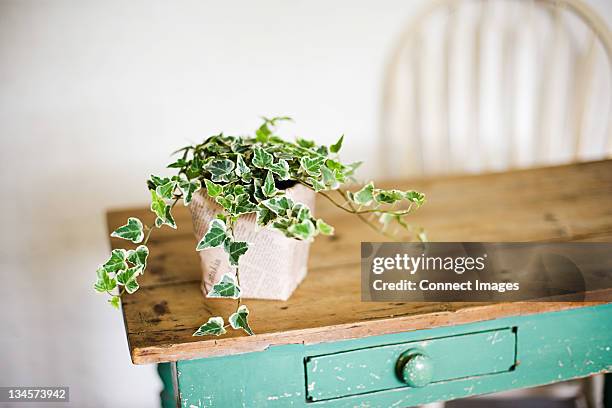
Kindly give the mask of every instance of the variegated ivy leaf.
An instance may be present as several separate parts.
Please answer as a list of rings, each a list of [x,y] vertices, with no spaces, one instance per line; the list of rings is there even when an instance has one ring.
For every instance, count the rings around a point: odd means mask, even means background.
[[[212,181],[217,182],[229,182],[231,178],[230,176],[235,166],[234,162],[230,160],[226,159],[218,159],[213,161],[207,166],[207,170],[211,173],[211,177]]]
[[[142,266],[141,271],[142,274],[146,266],[146,262],[149,254],[148,248],[144,245],[139,245],[135,250],[131,250],[127,251],[127,259],[132,265],[137,266]]]
[[[308,240],[314,237],[316,232],[316,228],[310,218],[299,223],[293,224],[288,227],[287,230],[294,237],[301,240]]]
[[[309,208],[305,205],[301,203],[297,203],[293,206],[292,211],[296,214],[296,218],[300,221],[306,220],[311,218],[311,213],[310,208]]]
[[[341,149],[344,137],[344,135],[342,135],[337,142],[329,147],[329,151],[332,153],[338,153],[340,150]]]
[[[253,151],[254,155],[252,161],[253,166],[260,168],[265,169],[269,168],[273,163],[273,155],[267,152],[260,147],[256,146]]]
[[[372,182],[370,182],[361,189],[352,195],[352,199],[355,203],[359,205],[363,205],[367,206],[371,204],[374,198],[373,195],[374,190],[374,186]]]
[[[420,206],[421,205],[425,202],[425,195],[419,192],[411,190],[412,191],[408,191],[404,192],[404,198],[409,201],[415,203]]]
[[[236,163],[236,167],[235,171],[236,175],[245,181],[251,180],[250,179],[251,173],[251,169],[248,167],[241,154],[237,155]]]
[[[97,280],[94,285],[94,289],[98,292],[102,293],[105,292],[109,292],[113,290],[117,286],[117,282],[115,278],[110,277],[108,273],[104,267],[97,268]]]
[[[249,245],[247,242],[234,241],[228,237],[224,242],[224,247],[225,251],[228,255],[230,265],[234,266],[238,266],[240,257],[246,253],[248,249]]]
[[[230,214],[235,215],[239,215],[252,212],[255,210],[255,205],[250,201],[250,197],[248,193],[244,193],[236,196],[232,202],[229,210]]]
[[[139,286],[136,280],[137,276],[141,274],[143,270],[143,265],[139,265],[127,269],[116,275],[117,283],[123,285],[128,293],[131,294],[138,290]]]
[[[116,237],[131,241],[134,243],[140,243],[144,237],[143,224],[138,218],[130,217],[126,225],[120,227],[111,233],[111,237]]]
[[[275,213],[280,216],[284,216],[287,215],[288,211],[292,209],[294,205],[293,201],[287,197],[283,196],[274,197],[264,201],[260,204],[262,204]]]
[[[277,216],[276,214],[264,205],[261,204],[257,206],[256,215],[256,221],[257,225],[264,227],[271,223]]]
[[[114,296],[112,296],[108,301],[111,306],[117,309],[119,309],[120,299],[120,297],[116,295]]]
[[[155,222],[156,227],[160,227],[163,225],[168,225],[172,228],[176,229],[176,224],[171,213],[171,205],[167,204],[166,203],[163,198],[159,196],[155,190],[151,190],[152,201],[150,209],[157,215]]]
[[[323,176],[322,180],[324,184],[333,190],[337,189],[340,185],[335,173],[330,169],[326,166],[325,165],[321,167],[321,171]]]
[[[116,272],[127,268],[128,266],[126,260],[127,255],[126,250],[122,249],[116,249],[111,252],[110,257],[102,267],[109,273]]]
[[[197,245],[196,251],[200,251],[205,249],[210,248],[220,247],[228,236],[225,223],[221,220],[215,218],[210,224],[208,230]]]
[[[320,156],[313,158],[305,156],[301,158],[300,163],[301,167],[308,175],[312,176],[317,177],[321,175],[321,167],[327,158]]]
[[[403,192],[399,190],[376,190],[374,193],[374,198],[378,203],[385,204],[393,204],[397,202],[403,200],[404,196]]]
[[[261,182],[259,179],[255,178],[253,181],[253,194],[257,201],[262,201],[266,199],[267,199],[266,195],[264,194]]]
[[[277,194],[279,190],[276,188],[272,171],[268,171],[267,174],[262,190],[263,194],[267,197],[271,197]]]
[[[318,232],[324,235],[333,235],[334,233],[334,228],[328,224],[323,221],[322,219],[318,219],[316,222],[316,228]]]
[[[224,274],[221,279],[218,283],[213,285],[212,289],[208,292],[207,297],[210,298],[226,298],[239,299],[241,292],[241,290],[237,284],[235,277],[229,274]]]
[[[210,317],[208,322],[199,327],[196,332],[193,333],[193,336],[200,336],[213,335],[218,336],[222,335],[226,333],[224,326],[224,321],[222,317]]]
[[[206,178],[205,183],[207,192],[210,197],[214,198],[218,196],[222,193],[223,189],[223,187],[207,179]]]
[[[285,180],[289,179],[290,174],[289,173],[289,166],[287,161],[283,159],[281,159],[276,163],[274,163],[267,167],[266,168],[271,171],[275,174],[278,175],[281,180]]]
[[[181,180],[179,183],[179,187],[182,193],[183,197],[183,202],[185,206],[189,205],[192,200],[194,193],[198,191],[201,187],[201,182],[196,179],[191,180]]]
[[[240,329],[244,330],[247,334],[252,335],[254,334],[248,323],[248,319],[249,311],[246,305],[241,305],[236,312],[230,315],[229,319],[230,326],[234,329]]]
[[[174,190],[175,190],[177,186],[177,181],[173,180],[162,185],[158,186],[155,190],[158,195],[163,198],[170,199],[172,199],[174,195]]]
[[[320,181],[316,180],[315,178],[309,177],[306,180],[313,188],[315,192],[317,192],[322,191],[327,189],[327,186]]]
[[[160,186],[168,183],[171,180],[168,178],[164,178],[153,175],[151,175],[151,176],[147,183],[149,185],[149,189],[155,189]]]

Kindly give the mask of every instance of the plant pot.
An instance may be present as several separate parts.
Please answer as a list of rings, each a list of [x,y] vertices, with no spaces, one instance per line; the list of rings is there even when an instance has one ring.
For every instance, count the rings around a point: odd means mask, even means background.
[[[239,271],[240,285],[243,298],[287,300],[306,275],[310,242],[302,241],[286,237],[280,232],[272,229],[256,226],[256,215],[253,213],[240,216],[234,227],[235,240],[249,242],[250,246],[246,254],[240,258]],[[199,252],[203,274],[201,287],[204,295],[227,273],[235,274],[235,268],[230,266],[225,251],[221,248],[205,249]],[[196,238],[199,242],[208,229],[209,224],[223,209],[208,196],[205,190],[201,189],[197,192],[189,206],[191,212]],[[310,207],[314,214],[315,193],[300,183],[285,190],[285,194],[295,202],[300,202]]]

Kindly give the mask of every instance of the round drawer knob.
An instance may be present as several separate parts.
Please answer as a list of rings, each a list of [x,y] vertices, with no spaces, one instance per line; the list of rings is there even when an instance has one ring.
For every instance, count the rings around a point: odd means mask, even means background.
[[[397,367],[397,374],[405,383],[412,387],[423,387],[429,384],[433,380],[434,367],[432,359],[423,352],[419,350],[410,350],[403,353],[398,360]]]

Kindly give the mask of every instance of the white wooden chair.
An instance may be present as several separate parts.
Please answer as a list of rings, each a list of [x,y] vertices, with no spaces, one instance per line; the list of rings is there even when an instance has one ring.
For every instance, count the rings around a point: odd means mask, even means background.
[[[456,173],[473,173],[599,159],[612,156],[612,35],[600,17],[580,0],[439,0],[432,3],[407,26],[394,49],[385,72],[380,120],[381,136],[379,164],[386,176],[414,176]],[[540,395],[567,397],[568,390],[590,407],[601,406],[597,399],[602,387],[600,379],[579,381],[568,387],[546,387],[534,390]]]
[[[602,158],[612,156],[612,35],[600,17],[579,0],[443,0],[433,2],[407,26],[392,54],[385,73],[380,121],[382,140],[380,144],[380,167],[388,175],[423,175],[491,171]]]

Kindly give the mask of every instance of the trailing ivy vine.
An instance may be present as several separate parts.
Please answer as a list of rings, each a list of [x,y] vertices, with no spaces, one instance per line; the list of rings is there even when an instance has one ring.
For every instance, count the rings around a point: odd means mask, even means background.
[[[409,230],[404,218],[424,203],[424,195],[414,190],[380,189],[371,182],[354,192],[344,190],[343,185],[354,183],[354,172],[361,163],[344,164],[337,156],[342,147],[344,136],[330,146],[319,146],[310,140],[298,138],[293,142],[282,139],[275,133],[278,122],[292,120],[287,117],[265,119],[253,136],[240,137],[221,134],[209,137],[199,144],[184,147],[176,152],[180,158],[167,166],[178,171],[173,177],[151,176],[147,183],[151,196],[151,210],[156,216],[153,226],[144,225],[138,218],[129,218],[126,224],[115,230],[111,235],[140,245],[131,250],[115,249],[108,260],[98,268],[95,291],[110,295],[109,303],[118,309],[121,295],[134,293],[139,287],[137,280],[145,271],[149,251],[146,245],[152,232],[165,225],[177,229],[171,210],[181,200],[186,207],[190,204],[195,193],[202,189],[224,210],[209,225],[208,230],[197,244],[196,251],[222,247],[235,270],[234,274],[226,274],[214,285],[206,297],[236,299],[238,303],[236,312],[230,315],[226,324],[222,316],[212,317],[195,332],[194,336],[223,335],[229,327],[254,334],[248,322],[249,309],[240,300],[241,293],[239,269],[240,259],[249,249],[249,242],[237,241],[232,230],[240,216],[255,212],[257,225],[275,229],[289,238],[308,241],[319,234],[330,235],[334,233],[334,228],[321,219],[313,216],[310,208],[285,196],[285,189],[299,183],[322,195],[340,209],[355,215],[370,227],[384,234],[388,225],[394,223]],[[378,218],[378,222],[372,222],[372,214]],[[425,240],[424,235],[419,232],[418,239]]]

